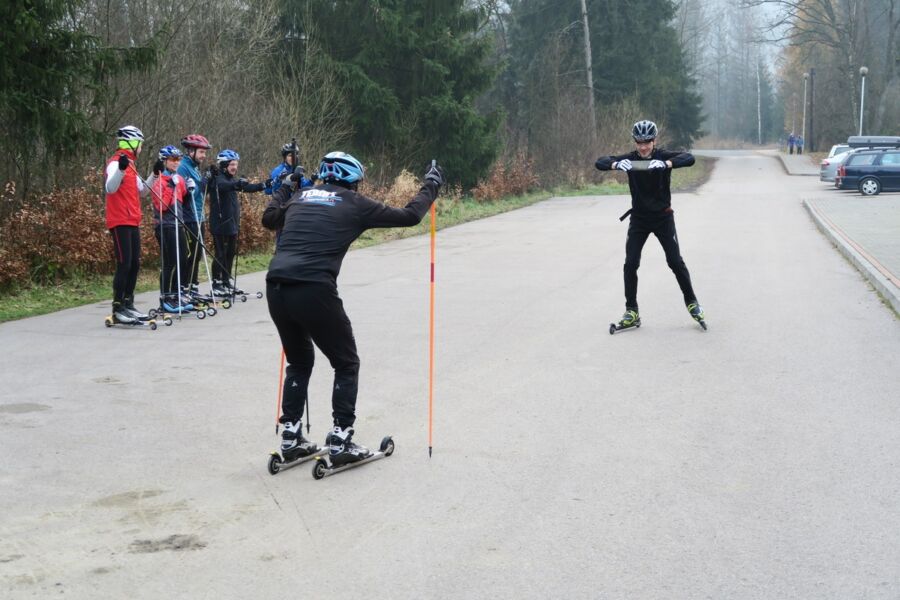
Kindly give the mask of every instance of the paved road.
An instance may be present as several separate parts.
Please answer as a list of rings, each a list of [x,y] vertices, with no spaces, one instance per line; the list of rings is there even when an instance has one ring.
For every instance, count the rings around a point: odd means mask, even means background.
[[[605,327],[622,311],[623,197],[558,199],[439,233],[438,371],[434,457],[426,451],[427,238],[409,239],[349,254],[341,287],[363,358],[358,439],[373,443],[391,432],[398,443],[394,457],[318,482],[305,467],[270,477],[265,470],[266,453],[276,445],[273,426],[278,344],[263,301],[251,301],[207,322],[187,321],[157,332],[103,329],[104,305],[91,306],[0,326],[4,352],[0,374],[0,596],[7,598],[264,598],[345,596],[349,598],[897,598],[900,594],[900,469],[900,405],[897,401],[900,326],[869,286],[816,229],[799,200],[815,192],[816,179],[786,176],[775,158],[744,153],[723,153],[709,185],[674,199],[683,251],[710,323],[706,334],[690,321],[658,244],[648,243],[640,272],[643,328],[609,337]],[[320,439],[327,428],[328,368],[321,359],[312,384],[313,433]]]

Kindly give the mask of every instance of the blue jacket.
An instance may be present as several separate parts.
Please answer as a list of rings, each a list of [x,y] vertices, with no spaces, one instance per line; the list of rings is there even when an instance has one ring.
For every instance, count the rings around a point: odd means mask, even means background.
[[[284,162],[274,168],[271,173],[272,185],[266,188],[264,192],[268,195],[271,195],[281,187],[281,180],[286,172],[292,172],[292,167],[288,163]],[[303,177],[300,183],[300,187],[308,187],[313,185],[313,182],[305,177]]]
[[[189,155],[185,155],[181,161],[177,171],[185,180],[192,179],[196,185],[193,191],[193,202],[184,202],[184,222],[203,222],[206,220],[204,212],[204,199],[206,183],[205,179],[201,177],[196,164]]]

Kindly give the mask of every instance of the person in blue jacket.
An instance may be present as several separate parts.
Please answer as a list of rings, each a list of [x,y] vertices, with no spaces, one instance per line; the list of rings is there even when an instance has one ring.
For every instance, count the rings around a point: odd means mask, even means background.
[[[191,180],[195,184],[190,188],[191,198],[186,200],[184,204],[184,216],[185,226],[191,230],[187,235],[188,254],[186,263],[188,267],[187,273],[183,274],[182,291],[195,298],[199,295],[199,268],[201,260],[200,243],[204,235],[204,223],[206,219],[204,212],[204,198],[206,186],[206,180],[200,176],[200,169],[211,146],[208,140],[203,135],[195,134],[186,135],[181,141],[181,145],[186,149],[177,172],[185,181]]]
[[[281,187],[283,180],[294,172],[294,165],[299,149],[294,141],[283,145],[281,150],[282,158],[282,162],[272,170],[270,178],[266,183],[265,193],[270,196]],[[299,188],[308,187],[313,185],[313,181],[303,176],[300,182]],[[303,175],[302,166],[300,175]]]

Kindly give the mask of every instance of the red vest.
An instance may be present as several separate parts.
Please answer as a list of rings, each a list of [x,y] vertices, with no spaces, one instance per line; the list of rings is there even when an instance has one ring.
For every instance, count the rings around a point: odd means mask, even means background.
[[[132,162],[125,171],[123,178],[117,191],[111,194],[106,193],[106,224],[108,229],[121,225],[140,226],[142,218],[137,178],[134,168],[135,154],[129,150],[119,150],[107,161],[107,169],[112,162],[118,162],[119,156],[124,153]],[[104,182],[106,176],[104,170]]]

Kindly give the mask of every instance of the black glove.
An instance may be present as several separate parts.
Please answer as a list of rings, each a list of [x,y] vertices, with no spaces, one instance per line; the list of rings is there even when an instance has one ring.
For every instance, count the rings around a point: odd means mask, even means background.
[[[237,189],[243,191],[246,185],[247,186],[249,181],[245,178],[239,178],[235,183],[236,190]]]
[[[121,171],[127,170],[129,163],[129,158],[124,154],[120,154],[118,161],[118,166]]]
[[[296,190],[303,178],[304,172],[304,168],[298,165],[290,175],[288,179],[291,189]]]
[[[424,176],[424,180],[432,182],[439,188],[444,184],[444,174],[442,168],[433,160]]]
[[[271,188],[274,182],[275,181],[271,178],[269,178],[265,180],[264,184],[265,188]]]
[[[164,169],[164,164],[163,160],[159,159],[154,163],[153,168],[153,174],[157,176],[161,174]]]
[[[167,184],[169,188],[175,189],[177,186],[176,182],[174,177],[170,177]]]

